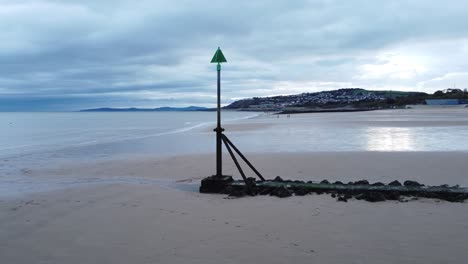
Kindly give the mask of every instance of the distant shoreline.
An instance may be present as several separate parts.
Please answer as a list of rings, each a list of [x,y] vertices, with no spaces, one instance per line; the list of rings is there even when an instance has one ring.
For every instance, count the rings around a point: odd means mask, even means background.
[[[319,113],[342,112],[359,112],[376,111],[383,110],[406,109],[423,109],[421,110],[428,109],[460,109],[467,108],[468,105],[464,105],[460,104],[461,105],[407,105],[406,107],[398,108],[341,108],[319,109],[305,109],[307,108],[299,109],[288,109],[276,112],[279,114],[291,114],[312,113]]]
[[[284,110],[278,113],[279,114],[293,114],[312,113],[324,113],[343,112],[361,112],[370,111],[385,110],[389,110],[387,109],[308,109],[306,110]]]
[[[170,107],[148,108],[133,108],[135,107],[129,108],[100,108],[88,109],[80,110],[77,112],[181,112],[202,111],[212,111],[216,110],[214,108],[210,108],[195,106],[191,106],[187,107],[180,107],[182,108],[174,107]]]

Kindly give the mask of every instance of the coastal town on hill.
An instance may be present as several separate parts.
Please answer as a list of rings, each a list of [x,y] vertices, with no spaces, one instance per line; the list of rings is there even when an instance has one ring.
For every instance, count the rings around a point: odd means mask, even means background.
[[[295,111],[301,111],[309,109],[343,109],[355,110],[397,108],[403,108],[409,105],[421,105],[425,104],[440,105],[445,105],[466,104],[468,101],[468,94],[467,89],[447,89],[435,92],[434,94],[429,94],[421,92],[383,91],[377,91],[367,90],[360,88],[345,88],[336,90],[311,93],[305,93],[294,95],[266,97],[256,97],[248,99],[237,100],[224,108],[231,109],[257,111],[274,111],[292,109]]]

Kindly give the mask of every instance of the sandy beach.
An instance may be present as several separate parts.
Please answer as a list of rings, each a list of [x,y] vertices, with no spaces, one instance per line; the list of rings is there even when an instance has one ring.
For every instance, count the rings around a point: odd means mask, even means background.
[[[303,1],[167,1],[0,0],[0,167],[0,264],[459,264],[468,263],[468,0],[440,1],[307,0]]]
[[[33,183],[39,180],[55,184],[61,188],[43,189],[0,198],[0,255],[3,263],[427,263],[447,263],[462,262],[467,259],[466,242],[468,235],[468,213],[466,203],[456,203],[427,199],[421,199],[402,203],[391,201],[376,203],[353,200],[343,203],[327,195],[312,195],[282,199],[268,196],[251,197],[232,199],[222,195],[201,194],[197,192],[200,180],[214,173],[214,153],[203,153],[152,157],[147,155],[79,163],[66,162],[23,170],[22,181]],[[458,151],[303,151],[270,153],[250,151],[246,154],[266,178],[281,177],[306,180],[336,180],[347,181],[365,179],[371,181],[416,180],[428,185],[453,184],[468,186],[468,152]],[[259,134],[273,127],[289,126],[295,120],[283,118],[280,124],[264,119],[247,121],[229,125],[235,139]],[[224,173],[240,179],[233,163],[225,156]],[[306,120],[312,115],[300,115],[297,120]],[[207,128],[200,128],[199,133],[208,133]]]

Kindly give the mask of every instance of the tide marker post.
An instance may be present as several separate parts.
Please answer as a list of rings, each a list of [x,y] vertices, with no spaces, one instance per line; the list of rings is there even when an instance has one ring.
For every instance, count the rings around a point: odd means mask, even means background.
[[[214,130],[216,133],[216,174],[202,180],[200,188],[200,192],[205,193],[221,193],[228,185],[234,181],[232,176],[222,175],[222,144],[224,143],[232,159],[235,164],[245,183],[246,193],[254,195],[255,191],[254,189],[255,179],[248,179],[245,174],[239,162],[236,157],[235,152],[244,161],[259,178],[262,181],[266,181],[263,177],[232,142],[227,137],[223,132],[225,132],[221,125],[221,63],[227,62],[226,59],[219,46],[210,63],[217,63],[217,126]]]
[[[226,58],[219,47],[218,48],[213,57],[210,63],[217,63],[217,126],[214,130],[216,133],[216,176],[222,176],[222,132],[225,130],[221,126],[221,63],[227,62]]]

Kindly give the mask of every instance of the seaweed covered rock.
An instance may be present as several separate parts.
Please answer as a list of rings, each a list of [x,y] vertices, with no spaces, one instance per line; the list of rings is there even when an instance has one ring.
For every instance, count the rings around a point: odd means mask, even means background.
[[[357,194],[354,198],[357,200],[364,200],[365,198],[365,194],[363,193],[359,193],[361,194]]]
[[[301,187],[295,187],[293,190],[295,195],[298,196],[303,196],[309,194],[310,192],[307,188]]]
[[[289,197],[292,196],[292,192],[283,186],[276,188],[270,193],[270,195],[275,196],[281,198]]]
[[[276,196],[282,198],[289,197],[293,195],[302,196],[309,194],[319,194],[326,193],[337,199],[337,201],[345,202],[353,198],[370,202],[376,202],[390,200],[406,202],[411,199],[404,197],[425,198],[444,200],[451,202],[463,202],[468,199],[468,188],[462,188],[458,186],[450,186],[446,185],[422,187],[424,185],[418,182],[409,180],[404,182],[403,184],[396,180],[391,182],[387,185],[380,182],[376,182],[371,184],[366,180],[361,180],[345,184],[339,180],[331,184],[327,179],[320,182],[307,181],[307,185],[303,180],[285,180],[278,176],[273,180],[263,181],[257,182],[255,178],[250,177],[246,179],[245,184],[241,181],[233,181],[231,176],[212,176],[203,179],[200,188],[200,192],[211,193],[218,193],[227,194],[231,197],[242,197],[248,195],[267,195]]]
[[[386,199],[384,195],[384,194],[376,192],[370,192],[366,194],[365,200],[371,202],[376,202],[385,201]]]
[[[369,182],[366,180],[361,180],[354,182],[353,185],[369,185]]]
[[[271,193],[274,189],[275,188],[269,187],[262,186],[258,187],[258,195],[270,195]]]
[[[273,181],[276,182],[284,182],[284,181],[280,176],[276,176]]]
[[[256,179],[252,177],[248,177],[246,181],[247,185],[247,190],[246,190],[249,195],[254,196],[258,194],[258,189],[256,183]]]
[[[228,194],[229,197],[237,197],[237,198],[246,196],[247,194],[247,193],[245,188],[236,187],[232,186],[228,186],[223,192],[223,193]]]
[[[413,187],[417,187],[424,186],[424,185],[419,183],[416,181],[415,181],[408,180],[404,182],[404,186]]]
[[[437,198],[451,202],[464,202],[467,198],[468,200],[468,194],[455,194],[448,193],[444,194],[439,194],[439,197]]]
[[[402,184],[398,181],[396,180],[391,182],[387,185],[392,186],[402,186]]]
[[[363,200],[371,202],[375,202],[384,201],[386,200],[385,196],[381,193],[377,192],[364,192],[366,193],[361,193],[355,196],[355,199],[359,200]]]
[[[387,200],[399,200],[400,198],[400,193],[396,191],[391,192],[385,193],[385,195],[384,195]]]
[[[337,198],[337,201],[342,202],[347,202],[347,199],[345,197],[341,196]]]

